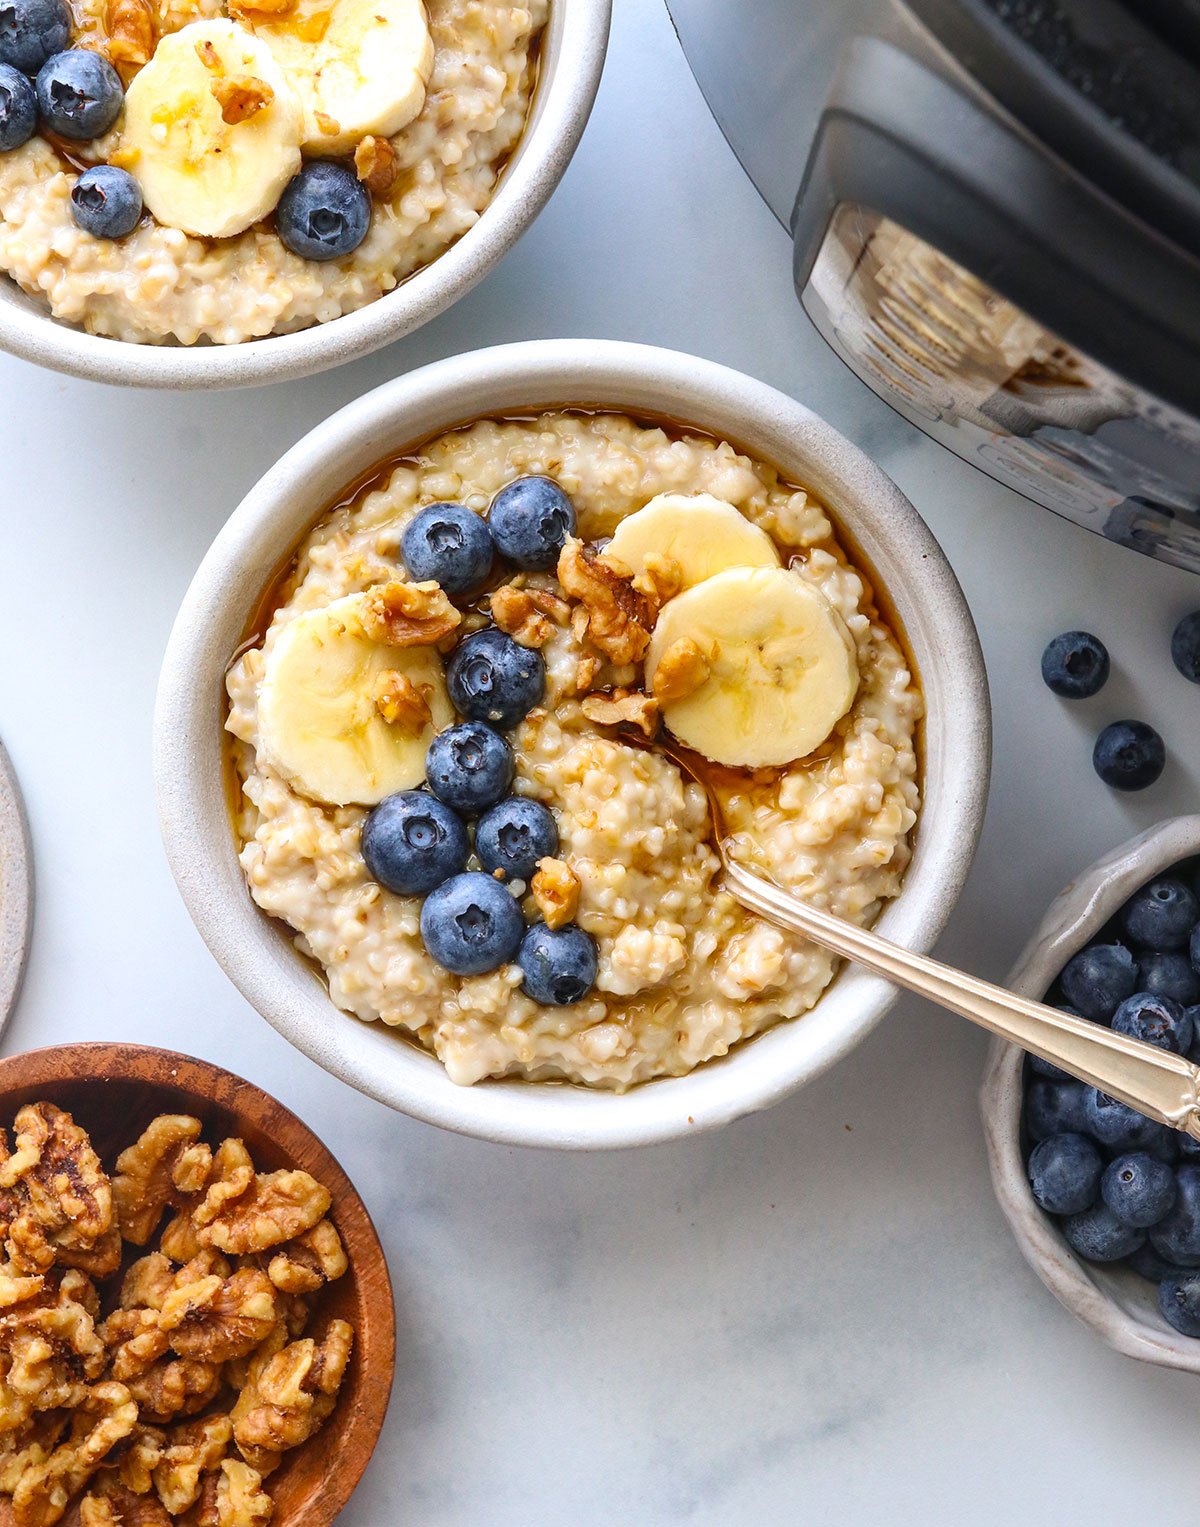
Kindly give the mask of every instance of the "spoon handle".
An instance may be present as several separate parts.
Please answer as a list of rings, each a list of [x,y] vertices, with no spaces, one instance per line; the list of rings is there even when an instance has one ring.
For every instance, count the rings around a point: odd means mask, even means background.
[[[1018,995],[895,944],[870,931],[815,908],[738,863],[726,857],[724,884],[738,902],[776,925],[805,936],[820,945],[1034,1053],[1150,1117],[1200,1139],[1200,1070],[1185,1058]]]

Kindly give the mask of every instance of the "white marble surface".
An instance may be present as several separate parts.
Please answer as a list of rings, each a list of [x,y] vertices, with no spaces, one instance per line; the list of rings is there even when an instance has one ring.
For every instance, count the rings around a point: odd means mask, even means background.
[[[35,944],[24,996],[4,1040],[5,1052],[77,1038],[120,1038],[169,1044],[215,1059],[264,1084],[303,1115],[347,1164],[385,1236],[399,1300],[400,1356],[389,1428],[343,1527],[594,1527],[598,1524],[912,1523],[1067,1524],[1141,1518],[1153,1501],[1182,1503],[1194,1482],[1196,1381],[1118,1359],[1060,1309],[1021,1262],[990,1195],[974,1105],[985,1042],[961,1022],[906,1000],[855,1055],[784,1106],[715,1136],[631,1155],[557,1156],[488,1147],[411,1123],[329,1080],[257,1019],[213,965],[178,902],[159,847],[151,796],[149,725],[159,652],[196,561],[242,493],[285,446],[338,405],[401,370],[455,350],[534,335],[611,335],[674,345],[744,368],[802,397],[877,456],[926,514],[961,576],[981,627],[995,693],[996,759],[991,811],[976,869],[942,951],[990,977],[1002,974],[1051,896],[1075,869],[1138,828],[1196,801],[1198,692],[1173,673],[1165,646],[1174,618],[1200,601],[1200,582],[1102,543],[985,480],[902,424],[827,353],[791,299],[787,240],[741,175],[696,91],[657,0],[618,0],[610,64],[584,145],[549,209],[508,262],[455,310],[407,341],[341,372],[273,390],[212,396],[120,393],[0,359],[3,454],[0,626],[0,730],[26,786],[41,880]],[[1158,787],[1130,800],[1109,795],[1089,770],[1091,732],[1119,714],[1143,714],[1165,732],[1173,762]],[[1039,685],[1036,658],[1050,633],[1083,623],[1109,640],[1117,674],[1100,698],[1068,711]]]

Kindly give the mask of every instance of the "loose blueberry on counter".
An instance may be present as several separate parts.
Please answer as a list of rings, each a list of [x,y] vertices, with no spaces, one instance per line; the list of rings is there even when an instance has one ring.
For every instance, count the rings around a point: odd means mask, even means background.
[[[471,850],[467,831],[459,817],[447,806],[426,791],[403,791],[386,798],[368,814],[361,831],[361,850],[369,874],[386,889],[398,895],[421,896],[464,869]]]
[[[1103,687],[1110,674],[1110,659],[1106,647],[1094,635],[1083,631],[1070,631],[1054,637],[1045,648],[1041,661],[1041,671],[1045,683],[1053,692],[1063,698],[1078,699],[1092,697]]]
[[[1026,1090],[1024,1108],[1025,1126],[1030,1137],[1036,1142],[1061,1133],[1087,1133],[1086,1104],[1089,1088],[1080,1082],[1055,1083],[1041,1080],[1032,1082]]]
[[[0,62],[10,66],[24,75],[35,75],[49,56],[66,48],[70,38],[71,18],[65,0],[0,0]]]
[[[420,917],[420,931],[427,951],[432,959],[454,974],[468,976],[486,973],[512,961],[521,942],[524,923],[520,908],[510,892],[494,879],[477,871],[459,874],[441,884],[424,901]]]
[[[1155,1250],[1166,1260],[1181,1268],[1200,1266],[1200,1165],[1184,1163],[1176,1170],[1176,1196],[1173,1206],[1166,1216],[1150,1230],[1150,1240]]]
[[[1161,1220],[1171,1209],[1175,1196],[1175,1174],[1171,1166],[1140,1151],[1116,1157],[1105,1169],[1101,1181],[1101,1193],[1104,1203],[1121,1222],[1135,1229],[1147,1229]]]
[[[1137,1250],[1144,1242],[1145,1234],[1122,1223],[1105,1204],[1100,1203],[1087,1210],[1065,1218],[1062,1223],[1063,1233],[1072,1249],[1085,1260],[1102,1263],[1121,1260]]]
[[[513,779],[515,764],[512,747],[497,731],[481,722],[469,721],[448,728],[433,739],[427,752],[426,773],[428,786],[438,798],[456,811],[468,815],[475,815],[491,806],[505,795]]]
[[[9,152],[28,142],[36,130],[37,120],[36,96],[32,82],[10,64],[0,64],[0,152]]]
[[[1200,1002],[1200,979],[1187,956],[1178,952],[1161,952],[1152,950],[1139,952],[1139,982],[1147,992],[1172,999],[1186,1008]]]
[[[122,109],[124,93],[120,77],[109,61],[99,53],[85,49],[71,49],[56,53],[43,64],[37,75],[35,85],[38,108],[43,125],[63,138],[75,141],[89,141],[103,136],[114,124]]]
[[[1159,1284],[1158,1297],[1158,1307],[1165,1320],[1182,1334],[1191,1337],[1200,1337],[1200,1270],[1174,1272],[1165,1276]]]
[[[1061,974],[1060,981],[1068,1001],[1081,1015],[1094,1021],[1107,1021],[1121,1002],[1135,991],[1138,980],[1138,968],[1130,951],[1120,944],[1091,946],[1073,957]]]
[[[1154,1148],[1165,1134],[1173,1133],[1168,1126],[1157,1123],[1119,1101],[1093,1087],[1086,1087],[1083,1103],[1084,1131],[1109,1149],[1121,1153],[1140,1151],[1158,1155],[1159,1151]]]
[[[487,524],[480,516],[464,506],[450,503],[435,503],[421,510],[407,525],[401,538],[401,555],[411,577],[417,581],[435,580],[448,595],[462,594],[475,588],[486,579],[492,565],[494,546]]]
[[[1093,753],[1093,764],[1096,772],[1103,781],[1113,788],[1125,791],[1139,791],[1155,783],[1165,768],[1165,746],[1159,733],[1146,723],[1134,720],[1112,722],[1098,734]]]
[[[544,1005],[567,1006],[579,1001],[591,990],[596,978],[598,962],[595,942],[585,931],[573,924],[553,931],[544,924],[534,924],[521,941],[518,960],[524,974],[522,989],[533,1000]]]
[[[548,477],[532,475],[518,478],[501,489],[493,499],[487,516],[492,537],[501,554],[516,568],[534,571],[547,570],[555,565],[566,539],[576,531],[576,514],[571,500],[557,483]]]
[[[77,225],[97,238],[114,240],[126,237],[137,225],[143,212],[143,201],[140,187],[132,175],[120,168],[108,165],[98,165],[81,173],[70,195],[72,214]]]
[[[371,204],[369,192],[351,168],[335,160],[318,159],[307,161],[283,189],[276,210],[276,232],[289,250],[302,258],[314,261],[326,261],[341,258],[353,252],[366,238],[371,216]]]
[[[1182,880],[1167,876],[1158,878],[1137,891],[1126,904],[1121,915],[1122,927],[1132,942],[1160,951],[1171,951],[1185,948],[1193,928],[1200,920],[1200,901]]]
[[[541,858],[554,856],[558,853],[559,837],[554,817],[543,804],[525,797],[515,796],[501,802],[479,819],[475,835],[475,851],[484,869],[491,873],[500,869],[508,880],[530,881]]]
[[[1120,1004],[1110,1024],[1114,1031],[1145,1042],[1161,1049],[1182,1054],[1189,1048],[1192,1040],[1192,1026],[1181,1005],[1170,998],[1143,991],[1133,995]]]
[[[455,650],[447,666],[446,679],[449,696],[458,711],[468,719],[485,721],[504,731],[510,730],[542,700],[545,688],[545,664],[540,652],[522,647],[507,635],[494,628],[488,628],[465,638]]]
[[[1191,682],[1200,684],[1200,610],[1181,618],[1174,630],[1171,641],[1171,657],[1178,671]]]
[[[1097,1199],[1104,1166],[1098,1150],[1092,1141],[1077,1133],[1063,1133],[1048,1137],[1035,1146],[1028,1160],[1028,1174],[1034,1199],[1046,1211],[1056,1214],[1074,1214],[1090,1208]]]

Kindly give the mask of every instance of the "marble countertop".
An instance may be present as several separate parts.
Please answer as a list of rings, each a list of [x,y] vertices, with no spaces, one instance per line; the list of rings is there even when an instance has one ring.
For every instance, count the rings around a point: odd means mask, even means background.
[[[193,569],[226,515],[281,451],[336,407],[402,370],[462,349],[538,335],[615,336],[678,347],[742,368],[802,398],[874,455],[919,506],[956,566],[980,625],[995,694],[995,769],[989,817],[973,876],[940,949],[982,975],[1001,977],[1057,889],[1103,849],[1198,798],[1197,692],[1171,669],[1166,645],[1175,618],[1200,603],[1200,582],[1101,542],[981,477],[899,420],[828,353],[791,296],[788,241],[735,163],[695,88],[659,0],[617,0],[611,54],[593,122],[553,203],[505,264],[452,311],[397,346],[335,373],[268,390],[212,395],[138,394],[77,382],[0,358],[3,444],[0,731],[26,788],[40,880],[35,939],[24,996],[3,1040],[5,1052],[85,1037],[165,1043],[218,1061],[271,1089],[321,1134],[355,1179],[383,1234],[397,1290],[400,1344],[395,1394],[384,1440],[341,1526],[497,1527],[836,1522],[840,1525],[1138,1520],[1154,1497],[1180,1501],[1193,1485],[1197,1381],[1118,1358],[1060,1308],[1021,1261],[991,1196],[974,1102],[986,1041],[962,1022],[909,999],[844,1063],[775,1110],[714,1135],[632,1154],[556,1155],[487,1146],[415,1124],[344,1088],[286,1045],[228,985],[191,927],[169,877],[153,818],[149,724],[160,651]],[[1165,734],[1172,760],[1157,787],[1128,799],[1107,792],[1089,768],[1094,730],[1117,715],[1145,716]],[[1048,635],[1083,624],[1109,642],[1116,673],[1101,697],[1069,709],[1041,687],[1036,663]]]

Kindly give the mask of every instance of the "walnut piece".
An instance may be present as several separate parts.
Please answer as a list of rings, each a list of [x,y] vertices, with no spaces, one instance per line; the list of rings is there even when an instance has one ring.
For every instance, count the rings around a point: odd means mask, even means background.
[[[584,652],[577,661],[575,680],[575,692],[581,694],[590,689],[594,682],[602,665],[601,659],[595,654],[590,652]]]
[[[565,592],[579,601],[587,616],[583,634],[588,642],[616,665],[641,661],[648,647],[654,616],[650,601],[632,585],[632,581],[585,547],[579,538],[569,538],[560,555],[557,567],[558,578]]]
[[[268,107],[274,101],[274,90],[267,82],[253,76],[215,80],[211,87],[211,92],[220,107],[223,121],[232,126],[251,118]]]
[[[262,1476],[248,1464],[236,1459],[227,1459],[222,1464],[216,1492],[216,1527],[263,1527],[272,1520],[273,1503],[262,1487]]]
[[[159,1251],[142,1257],[130,1265],[123,1279],[119,1295],[119,1307],[124,1310],[145,1309],[158,1310],[175,1283],[175,1271],[167,1257]]]
[[[86,1394],[86,1381],[97,1379],[104,1370],[106,1350],[93,1321],[98,1307],[94,1290],[85,1274],[72,1271],[53,1275],[32,1299],[8,1307],[0,1317],[0,1430],[10,1430],[28,1423],[34,1413],[79,1404]]]
[[[649,679],[651,692],[661,705],[667,705],[683,699],[701,687],[707,680],[711,671],[709,662],[695,640],[682,636],[667,647]]]
[[[255,1170],[249,1153],[241,1139],[227,1138],[214,1154],[210,1181],[204,1199],[194,1210],[192,1216],[199,1244],[199,1229],[211,1223],[227,1205],[247,1193],[254,1182]]]
[[[139,1405],[142,1419],[159,1424],[167,1423],[179,1416],[190,1416],[203,1409],[216,1395],[221,1387],[222,1373],[218,1365],[190,1359],[164,1357],[150,1367],[145,1373],[127,1381],[130,1392]]]
[[[490,608],[493,620],[497,627],[511,636],[519,644],[528,648],[541,648],[549,640],[556,626],[567,626],[571,607],[563,600],[546,590],[520,587],[508,583],[494,591],[490,599]]]
[[[279,1319],[274,1288],[266,1273],[246,1265],[225,1279],[214,1273],[179,1285],[168,1295],[158,1315],[158,1326],[169,1335],[170,1345],[179,1356],[216,1364],[249,1354],[264,1341]]]
[[[374,194],[384,196],[393,188],[399,174],[398,156],[390,140],[383,136],[367,135],[357,146],[354,153],[354,161],[358,179]]]
[[[47,1102],[23,1106],[15,1119],[15,1152],[0,1164],[0,1189],[16,1189],[18,1212],[8,1227],[8,1251],[18,1270],[27,1272],[46,1271],[60,1251],[91,1251],[113,1226],[113,1190],[85,1132],[76,1125],[70,1115]]]
[[[657,699],[639,692],[617,689],[608,694],[597,693],[586,696],[580,704],[584,715],[597,725],[633,725],[638,727],[647,738],[654,737],[659,721],[659,703]]]
[[[538,868],[532,879],[531,890],[535,902],[548,928],[553,930],[563,927],[574,919],[578,908],[580,884],[577,874],[562,860],[550,856],[538,860]]]
[[[167,1436],[160,1461],[154,1469],[154,1486],[163,1505],[174,1517],[189,1509],[200,1496],[203,1476],[216,1470],[224,1457],[233,1435],[232,1421],[228,1415],[215,1415],[183,1423],[173,1428]]]
[[[156,1498],[133,1492],[119,1480],[106,1477],[85,1496],[80,1507],[80,1527],[171,1527],[172,1518]]]
[[[145,1495],[153,1489],[153,1471],[160,1460],[165,1443],[165,1433],[157,1428],[139,1424],[129,1438],[120,1455],[118,1468],[122,1485],[128,1490],[138,1495]]]
[[[331,137],[336,136],[341,132],[341,126],[339,122],[324,111],[316,110],[314,116],[320,132],[325,136]]]
[[[432,691],[431,685],[416,685],[405,675],[395,670],[385,670],[378,675],[374,689],[374,699],[376,708],[383,719],[405,734],[416,737],[432,724],[433,717],[429,702]]]
[[[127,1382],[143,1375],[166,1354],[169,1344],[167,1334],[161,1329],[157,1310],[149,1308],[132,1308],[113,1311],[102,1325],[100,1334],[109,1352],[109,1370],[113,1378],[121,1382]]]
[[[127,85],[136,72],[152,58],[156,44],[156,28],[154,12],[148,0],[107,0],[103,14],[103,23],[106,36],[105,51]]]
[[[198,1230],[191,1212],[181,1211],[174,1216],[164,1228],[159,1240],[161,1251],[174,1262],[187,1263],[202,1249],[198,1236]]]
[[[327,1282],[335,1281],[347,1272],[348,1262],[338,1231],[329,1219],[323,1219],[309,1231],[281,1248],[268,1264],[268,1274],[273,1285],[286,1294],[304,1294],[314,1292]]]
[[[109,1452],[135,1429],[138,1409],[126,1387],[118,1383],[107,1382],[91,1386],[73,1413],[68,1437],[41,1463],[25,1469],[12,1495],[12,1510],[15,1527],[49,1527],[62,1518],[73,1496],[83,1489]]]
[[[243,1391],[233,1411],[234,1438],[243,1454],[251,1464],[257,1456],[283,1453],[308,1441],[332,1411],[350,1358],[354,1332],[346,1321],[333,1320],[320,1344],[310,1337],[293,1342],[265,1362]]]
[[[228,11],[231,18],[249,20],[251,25],[267,17],[275,19],[295,9],[295,0],[229,0]]]
[[[60,1440],[67,1426],[68,1418],[64,1412],[58,1409],[39,1413],[22,1425],[6,1428],[0,1436],[0,1493],[11,1495],[26,1470],[46,1461]]]
[[[372,639],[384,644],[399,647],[436,644],[452,633],[460,624],[462,617],[436,582],[409,583],[394,581],[371,588],[361,598],[361,617],[363,628]]]
[[[645,596],[657,611],[669,600],[680,592],[683,580],[682,568],[676,559],[662,553],[652,552],[646,555],[643,568],[633,578],[633,587]]]
[[[177,1192],[173,1180],[173,1173],[183,1151],[197,1139],[201,1132],[200,1120],[184,1115],[161,1115],[154,1119],[134,1144],[117,1157],[117,1173],[113,1180],[113,1192],[123,1236],[136,1245],[145,1245],[153,1234],[167,1205],[176,1199]]]
[[[282,1170],[256,1176],[248,1191],[223,1205],[217,1214],[200,1228],[199,1239],[203,1245],[214,1247],[231,1255],[247,1255],[257,1253],[293,1239],[314,1227],[330,1208],[331,1198],[329,1191],[306,1172],[295,1170]]]
[[[206,39],[195,44],[195,51],[202,64],[211,71],[223,71],[223,65],[219,55],[213,43]]]

